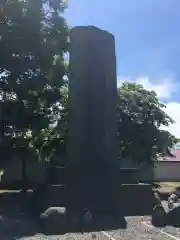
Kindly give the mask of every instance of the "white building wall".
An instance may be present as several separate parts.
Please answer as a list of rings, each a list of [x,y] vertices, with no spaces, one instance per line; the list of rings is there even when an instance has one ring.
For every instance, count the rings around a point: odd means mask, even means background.
[[[174,161],[170,160],[172,161],[159,161],[154,169],[154,181],[180,181],[180,161]]]

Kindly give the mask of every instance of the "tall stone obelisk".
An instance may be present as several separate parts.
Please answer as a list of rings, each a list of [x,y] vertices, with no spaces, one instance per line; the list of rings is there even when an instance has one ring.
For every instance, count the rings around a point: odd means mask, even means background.
[[[67,147],[68,155],[68,165],[72,173],[72,178],[71,183],[75,190],[78,185],[80,194],[78,201],[83,202],[85,205],[90,204],[94,204],[99,207],[110,208],[115,205],[115,198],[118,199],[116,195],[118,190],[118,174],[117,147],[116,110],[117,94],[116,71],[115,42],[114,36],[108,32],[92,26],[85,27],[76,27],[71,30],[70,39],[70,69],[69,94],[69,104],[68,143]]]

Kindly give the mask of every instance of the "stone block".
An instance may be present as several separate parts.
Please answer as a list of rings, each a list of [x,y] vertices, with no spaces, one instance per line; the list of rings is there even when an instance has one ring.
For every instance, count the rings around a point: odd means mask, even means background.
[[[180,225],[180,203],[177,202],[172,204],[172,208],[168,210],[167,215],[167,224],[170,225],[176,226],[179,227]]]
[[[153,209],[155,205],[155,199],[153,191],[151,185],[147,184],[122,184],[120,188],[120,193],[119,193],[121,197],[119,198],[121,199],[120,206],[122,213],[126,215],[143,215],[152,214]]]
[[[37,189],[34,194],[32,204],[32,212],[33,210],[35,214],[38,214],[44,211],[49,207],[54,206],[67,206],[68,204],[68,198],[67,189],[65,185],[48,185],[41,188],[42,189]]]
[[[166,226],[167,222],[166,212],[162,205],[163,204],[161,204],[157,205],[153,210],[152,217],[152,225],[156,226],[157,227],[162,227]]]
[[[67,221],[66,212],[66,208],[64,207],[49,207],[45,212],[40,215],[40,226],[42,231],[47,234],[58,235],[58,234],[66,232],[66,230],[67,224],[66,226]]]

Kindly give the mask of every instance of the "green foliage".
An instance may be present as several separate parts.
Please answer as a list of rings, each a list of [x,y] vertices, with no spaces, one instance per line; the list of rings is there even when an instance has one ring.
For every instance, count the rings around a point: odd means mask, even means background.
[[[40,147],[38,149],[38,153],[39,159],[44,159],[48,161],[52,159],[55,155],[58,155],[61,151],[61,153],[65,153],[66,145],[67,133],[68,127],[67,123],[68,109],[67,103],[68,97],[68,93],[67,86],[65,86],[61,88],[61,95],[62,97],[60,102],[57,106],[58,110],[58,114],[53,116],[56,116],[55,121],[49,128],[45,130],[43,129],[41,133],[39,138],[37,139],[36,143],[38,142],[40,143]]]
[[[0,4],[0,87],[1,97],[0,101],[2,114],[1,121],[2,121],[0,133],[1,137],[1,150],[5,155],[12,154],[16,154],[23,158],[27,155],[31,155],[39,154],[42,147],[46,141],[47,135],[51,133],[51,126],[56,122],[60,112],[58,106],[62,99],[61,89],[64,84],[64,77],[67,73],[67,67],[64,61],[64,55],[68,49],[68,40],[69,30],[65,20],[62,15],[66,7],[66,3],[61,0],[8,0]]]
[[[146,90],[140,85],[132,83],[125,83],[120,87],[118,89],[117,119],[118,125],[118,136],[119,142],[120,158],[124,156],[131,156],[135,160],[140,162],[143,161],[147,161],[152,162],[156,157],[157,153],[162,152],[168,147],[172,144],[171,139],[171,135],[167,132],[159,129],[162,125],[167,126],[174,121],[164,112],[165,105],[161,104],[155,92]]]
[[[179,138],[175,138],[174,141],[175,144],[180,143],[180,139]]]

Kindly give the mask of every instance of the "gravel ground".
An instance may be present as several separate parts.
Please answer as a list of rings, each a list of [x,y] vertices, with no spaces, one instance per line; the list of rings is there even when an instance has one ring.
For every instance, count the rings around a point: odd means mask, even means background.
[[[127,224],[127,228],[125,229],[121,229],[110,231],[102,232],[98,232],[94,233],[97,237],[93,239],[95,240],[133,240],[176,240],[180,239],[180,229],[169,226],[167,226],[164,228],[159,229],[152,226],[150,222],[151,217],[126,217]],[[69,233],[71,234],[67,234],[58,236],[47,236],[39,234],[34,236],[28,237],[19,238],[19,240],[93,240],[92,233],[77,234],[79,233]],[[162,233],[162,232],[162,231],[166,233]],[[111,236],[112,238],[109,237]]]
[[[174,239],[175,240],[176,238],[180,240],[180,229],[171,226],[167,226],[163,228],[157,228],[152,226],[150,222],[150,217],[143,218],[139,217],[127,217],[126,219],[127,223],[127,227],[128,228],[119,230],[113,231],[108,232],[111,236],[117,240],[132,240],[130,239],[137,240],[145,240],[149,239],[158,240],[170,240]]]

